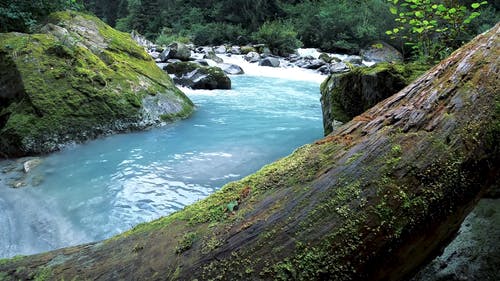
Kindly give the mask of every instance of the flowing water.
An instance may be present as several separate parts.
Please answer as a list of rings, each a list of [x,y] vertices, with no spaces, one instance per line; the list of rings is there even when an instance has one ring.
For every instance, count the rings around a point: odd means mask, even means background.
[[[226,60],[236,60],[250,74],[232,77],[233,90],[196,91],[184,89],[198,108],[191,118],[148,131],[110,136],[80,145],[76,145],[42,158],[41,164],[28,173],[28,177],[21,180],[27,185],[16,189],[10,187],[24,173],[19,170],[23,163],[19,160],[0,161],[0,257],[9,257],[20,254],[30,254],[87,242],[101,240],[129,229],[139,223],[152,220],[170,213],[207,196],[229,181],[237,180],[290,153],[299,146],[322,137],[322,129],[319,83],[324,77],[293,69],[272,69],[246,64],[240,59],[234,57]]]

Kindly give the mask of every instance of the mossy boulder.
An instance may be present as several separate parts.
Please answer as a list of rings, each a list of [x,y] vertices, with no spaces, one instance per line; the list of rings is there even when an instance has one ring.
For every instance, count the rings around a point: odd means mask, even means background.
[[[332,132],[334,121],[346,122],[373,106],[377,103],[390,96],[402,89],[422,73],[430,67],[416,64],[398,64],[383,63],[368,67],[354,67],[348,73],[332,74],[321,84],[321,99],[323,114],[324,131],[326,135]]]
[[[176,84],[194,89],[231,89],[231,81],[230,79],[221,68],[217,67],[203,66],[199,64],[191,62],[175,62],[166,66],[166,71],[170,74],[175,74],[174,81]]]
[[[58,149],[64,144],[92,139],[104,134],[147,128],[165,121],[164,115],[174,119],[187,117],[193,111],[193,104],[183,93],[174,86],[169,76],[156,66],[154,62],[140,46],[127,34],[115,30],[93,16],[75,12],[58,12],[51,15],[39,34],[28,34],[12,33],[0,34],[0,126],[0,154],[4,156],[18,156],[50,152]]]

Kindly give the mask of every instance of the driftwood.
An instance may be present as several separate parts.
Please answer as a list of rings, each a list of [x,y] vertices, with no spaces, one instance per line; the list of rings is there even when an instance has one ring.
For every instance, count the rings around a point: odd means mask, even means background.
[[[499,153],[500,110],[499,77],[500,45],[500,23],[491,30],[474,39],[400,92],[378,104],[325,138],[299,149],[289,156],[240,181],[228,184],[211,196],[168,217],[138,226],[128,232],[102,242],[58,250],[43,254],[0,261],[0,277],[9,280],[36,278],[74,280],[194,280],[245,280],[268,279],[295,280],[400,280],[412,274],[423,263],[434,256],[454,235],[463,219],[486,188],[498,181],[500,160]]]

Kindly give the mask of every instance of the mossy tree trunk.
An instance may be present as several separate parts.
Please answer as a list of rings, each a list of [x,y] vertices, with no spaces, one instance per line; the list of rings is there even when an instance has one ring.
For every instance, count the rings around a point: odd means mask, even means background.
[[[411,274],[452,238],[463,219],[485,188],[498,181],[499,171],[500,94],[498,90],[500,53],[500,24],[460,49],[403,90],[343,126],[334,134],[297,150],[291,155],[242,180],[227,185],[213,195],[168,217],[138,226],[128,232],[103,242],[54,251],[49,253],[0,262],[0,276],[10,280],[40,277],[52,278],[106,280],[119,279],[142,280],[246,280],[267,279],[290,280],[400,280]]]

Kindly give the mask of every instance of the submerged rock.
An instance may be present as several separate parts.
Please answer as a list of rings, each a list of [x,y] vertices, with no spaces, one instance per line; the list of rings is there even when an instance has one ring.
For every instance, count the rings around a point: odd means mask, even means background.
[[[23,163],[23,170],[25,173],[29,173],[32,169],[40,165],[42,162],[41,158],[37,158],[39,157],[31,159]]]
[[[142,129],[162,122],[161,114],[167,114],[181,118],[188,116],[193,109],[193,105],[185,95],[172,84],[171,78],[158,68],[144,49],[136,44],[129,34],[116,31],[95,17],[77,12],[56,12],[49,17],[49,22],[42,30],[44,34],[28,34],[12,33],[0,34],[0,155],[17,156],[50,152],[58,149],[66,143],[80,142],[113,132]],[[161,96],[162,105],[170,110],[155,116],[144,114],[143,101],[150,96]]]

